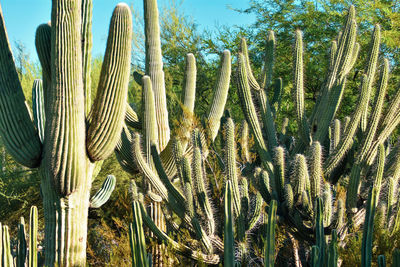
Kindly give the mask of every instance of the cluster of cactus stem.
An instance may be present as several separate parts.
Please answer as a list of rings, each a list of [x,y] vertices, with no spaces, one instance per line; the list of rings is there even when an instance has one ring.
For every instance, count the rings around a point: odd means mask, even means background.
[[[18,227],[18,231],[17,244],[14,250],[11,245],[9,231],[8,226],[5,225],[1,227],[1,222],[0,225],[0,266],[9,267],[23,267],[27,266],[31,267],[35,267],[39,266],[43,259],[43,255],[38,250],[38,212],[36,207],[32,206],[30,211],[29,230],[29,241],[26,235],[25,222],[22,216]]]
[[[400,103],[400,91],[395,95],[386,109],[384,107],[389,76],[389,60],[384,58],[379,63],[380,26],[376,24],[372,36],[365,71],[361,76],[359,98],[352,115],[340,120],[337,117],[344,94],[347,77],[355,64],[360,46],[356,41],[357,27],[355,16],[355,9],[351,5],[343,29],[332,43],[329,69],[313,109],[309,113],[305,108],[305,96],[303,76],[303,47],[301,30],[297,30],[294,35],[294,74],[292,94],[294,105],[297,130],[293,133],[289,133],[287,119],[281,122],[282,126],[278,132],[278,114],[281,106],[279,102],[283,93],[282,81],[278,79],[273,85],[272,78],[275,42],[274,32],[270,31],[267,40],[265,62],[260,85],[256,80],[251,69],[246,43],[243,38],[238,56],[237,76],[237,86],[243,112],[255,141],[257,159],[248,166],[248,172],[254,172],[254,181],[265,202],[278,201],[278,216],[283,219],[279,221],[288,227],[299,240],[311,243],[317,236],[313,230],[316,226],[316,199],[321,198],[324,214],[322,220],[325,234],[329,234],[333,229],[337,229],[339,242],[344,245],[346,233],[356,230],[364,221],[365,201],[371,186],[376,187],[376,205],[385,207],[385,224],[393,232],[397,230],[399,222],[397,201],[400,160],[398,145],[392,150],[386,142],[400,121],[400,117],[397,111]],[[346,197],[339,196],[338,191],[345,189]],[[379,64],[380,74],[377,80]],[[261,168],[254,168],[258,163]],[[371,95],[375,95],[374,102]]]
[[[125,118],[130,121],[130,116],[126,116],[127,94],[130,72],[132,25],[131,11],[126,4],[118,4],[112,15],[106,49],[96,96],[92,105],[90,75],[92,36],[91,30],[92,0],[71,1],[67,0],[53,0],[52,6],[51,22],[39,26],[36,32],[35,43],[42,70],[42,82],[38,80],[34,83],[32,96],[33,112],[26,105],[14,62],[4,22],[4,18],[0,8],[0,110],[0,132],[6,148],[16,161],[29,168],[38,168],[41,175],[41,194],[43,198],[45,225],[45,266],[86,266],[86,243],[88,208],[100,207],[109,197],[115,185],[115,177],[109,176],[97,194],[90,198],[91,185],[99,170],[102,161],[112,153],[119,139]]]
[[[353,114],[340,121],[336,118],[344,93],[347,77],[355,64],[361,46],[356,41],[357,28],[354,7],[350,7],[343,30],[332,43],[330,64],[326,79],[312,111],[306,113],[303,74],[303,47],[301,30],[295,31],[293,96],[295,105],[297,130],[294,136],[287,130],[289,121],[285,119],[279,132],[277,128],[284,83],[279,79],[272,83],[274,61],[275,37],[272,31],[268,34],[264,68],[259,85],[252,72],[245,39],[242,40],[237,62],[237,86],[243,112],[247,121],[243,123],[240,145],[240,159],[246,163],[242,175],[237,171],[236,147],[232,119],[228,116],[224,117],[224,146],[225,160],[222,167],[225,173],[224,183],[233,209],[225,221],[224,231],[216,221],[215,207],[223,205],[207,192],[217,185],[209,179],[205,165],[208,154],[207,138],[213,141],[217,135],[229,83],[230,63],[228,68],[226,62],[229,54],[226,50],[213,102],[219,109],[218,116],[208,116],[208,125],[212,128],[207,132],[193,122],[196,71],[193,54],[187,56],[186,81],[183,91],[182,117],[185,121],[179,129],[181,135],[170,140],[164,130],[169,128],[168,123],[164,124],[167,112],[164,108],[164,99],[158,102],[156,97],[165,98],[156,4],[156,0],[147,0],[145,4],[146,60],[146,76],[135,76],[143,88],[143,121],[133,119],[124,129],[116,150],[117,157],[124,169],[131,173],[141,172],[147,185],[134,185],[132,190],[135,201],[134,213],[140,213],[144,223],[158,240],[168,245],[176,252],[194,260],[214,265],[221,261],[224,254],[224,264],[246,264],[252,256],[249,234],[268,216],[262,206],[272,207],[275,202],[279,224],[284,224],[295,237],[307,246],[316,243],[312,250],[317,266],[337,266],[337,244],[344,245],[346,233],[353,231],[363,223],[367,204],[363,201],[368,194],[368,189],[373,185],[378,189],[376,204],[387,206],[386,225],[394,232],[398,227],[398,208],[395,203],[400,166],[397,147],[388,153],[384,143],[400,121],[395,111],[400,106],[400,92],[395,96],[387,110],[383,113],[383,106],[389,75],[389,64],[387,59],[382,60],[379,82],[374,83],[377,75],[380,38],[380,26],[376,25],[372,36],[366,68],[360,83],[361,94]],[[154,216],[154,209],[149,212],[143,207],[151,201],[159,202],[163,210],[164,220],[169,227],[163,229]],[[251,162],[247,141],[249,128],[254,138],[257,158]],[[172,238],[179,235],[182,229],[189,233],[185,244],[176,241]],[[264,260],[273,263],[274,254],[270,249]],[[346,199],[339,197],[338,191],[343,188],[347,189]],[[140,136],[138,130],[144,137],[144,157],[141,149]],[[370,100],[374,86],[376,91],[374,103]],[[330,245],[325,244],[328,235],[332,235]],[[384,200],[382,189],[390,192]],[[149,6],[153,8],[153,15],[147,13]],[[391,161],[385,164],[386,154]],[[164,109],[164,115],[156,114]]]

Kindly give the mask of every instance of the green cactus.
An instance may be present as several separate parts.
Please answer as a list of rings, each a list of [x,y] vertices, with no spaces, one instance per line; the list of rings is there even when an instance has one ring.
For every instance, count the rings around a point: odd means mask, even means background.
[[[21,217],[21,220],[18,226],[18,238],[17,257],[17,267],[24,267],[25,265],[26,260],[27,256],[27,246],[25,228],[25,224],[24,219],[25,218]]]
[[[267,229],[265,239],[265,246],[264,251],[265,255],[264,260],[264,266],[268,267],[272,267],[274,266],[275,258],[275,234],[276,220],[277,202],[274,200],[272,200],[268,211],[268,216]]]
[[[125,116],[127,93],[129,78],[132,26],[131,13],[127,5],[118,4],[111,19],[108,41],[96,97],[92,106],[90,96],[90,82],[91,12],[92,0],[76,1],[57,0],[53,2],[51,24],[44,24],[38,27],[35,40],[43,74],[43,95],[40,91],[40,82],[35,82],[34,91],[34,122],[30,117],[18,78],[7,36],[2,12],[0,12],[0,67],[1,107],[4,112],[0,116],[1,133],[8,151],[19,163],[32,168],[38,167],[42,176],[41,190],[43,194],[43,200],[45,219],[45,266],[59,265],[86,266],[86,243],[89,196],[95,164],[112,154],[120,136]],[[36,259],[37,255],[31,255],[30,259]]]

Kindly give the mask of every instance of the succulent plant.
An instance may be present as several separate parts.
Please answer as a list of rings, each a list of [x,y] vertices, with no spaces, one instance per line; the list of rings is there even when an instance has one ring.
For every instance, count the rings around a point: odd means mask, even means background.
[[[41,25],[37,28],[35,41],[39,59],[42,67],[43,89],[40,89],[41,83],[37,80],[34,85],[33,102],[33,121],[26,105],[14,63],[1,10],[0,13],[0,94],[0,131],[8,152],[22,165],[32,168],[39,168],[42,177],[41,186],[45,218],[45,238],[46,266],[86,266],[86,247],[87,221],[90,193],[94,170],[97,164],[106,158],[113,152],[121,133],[125,116],[130,67],[131,39],[132,29],[131,13],[127,4],[118,4],[111,19],[106,51],[96,97],[91,105],[90,87],[91,41],[91,22],[92,0],[77,1],[55,0],[52,7],[51,23]],[[28,257],[34,261],[36,256],[32,254]]]

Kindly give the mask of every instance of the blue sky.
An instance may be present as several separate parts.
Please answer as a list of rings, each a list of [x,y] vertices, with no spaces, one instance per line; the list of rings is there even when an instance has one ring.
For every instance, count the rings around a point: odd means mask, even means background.
[[[0,0],[9,38],[12,46],[14,47],[16,41],[21,41],[26,47],[32,59],[37,60],[34,44],[35,31],[37,26],[50,20],[51,4],[51,0]],[[255,17],[252,15],[238,13],[229,9],[228,6],[235,8],[246,8],[248,5],[248,0],[185,0],[182,5],[183,13],[191,17],[201,30],[206,29],[213,30],[218,25],[242,25],[249,24],[255,21]],[[93,0],[93,55],[104,54],[109,22],[113,9],[117,3],[122,1],[108,0]],[[133,8],[143,14],[143,1],[135,1],[127,0],[128,5],[133,5]],[[172,1],[168,0],[157,0],[160,7],[168,5]]]

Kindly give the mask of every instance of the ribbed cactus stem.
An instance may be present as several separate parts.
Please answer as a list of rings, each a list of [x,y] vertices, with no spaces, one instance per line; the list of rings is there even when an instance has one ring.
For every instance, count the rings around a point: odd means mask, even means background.
[[[211,135],[211,139],[214,140],[217,136],[220,125],[220,121],[224,111],[228,93],[230,81],[231,71],[231,54],[229,50],[225,50],[222,55],[221,64],[218,78],[217,83],[214,89],[214,94],[211,106],[208,115],[208,121]]]
[[[337,204],[336,212],[337,220],[337,229],[341,229],[344,225],[345,221],[344,215],[345,217],[345,205],[342,199],[338,199]]]
[[[240,190],[241,204],[240,208],[241,208],[239,215],[238,213],[237,224],[237,238],[238,242],[244,242],[245,240],[246,235],[245,234],[248,227],[248,217],[247,219],[249,208],[249,200],[248,187],[247,180],[243,177],[240,181],[240,187],[239,185]],[[245,251],[242,252],[245,253]]]
[[[249,134],[249,128],[247,123],[246,120],[243,120],[241,126],[241,135],[239,143],[240,143],[240,150],[241,160],[244,162],[248,162],[250,161],[250,157],[248,144]]]
[[[267,37],[265,53],[264,58],[263,74],[262,81],[262,89],[263,87],[265,91],[268,89],[272,80],[273,70],[274,65],[275,61],[275,46],[276,44],[274,32],[270,30],[268,33],[268,37]]]
[[[4,225],[2,227],[2,253],[0,261],[1,261],[2,266],[13,266],[13,260],[11,252],[11,245],[10,241],[9,230],[8,226]]]
[[[38,253],[37,248],[38,220],[38,212],[36,207],[32,205],[30,212],[29,234],[29,263],[28,267],[36,267],[38,263],[36,262],[38,261],[37,257]]]
[[[330,54],[329,69],[332,70],[334,66],[335,62],[335,60],[337,49],[338,48],[337,45],[337,41],[335,40],[331,42]]]
[[[227,179],[225,188],[224,207],[224,267],[234,267],[235,257],[234,243],[233,222],[233,207],[232,202],[233,198],[232,185],[232,181]]]
[[[153,143],[158,144],[158,133],[157,129],[156,108],[154,96],[154,92],[152,88],[152,84],[149,76],[144,76],[142,80],[143,88],[143,97],[142,97],[144,109],[143,116],[143,130],[145,138],[145,143],[144,150],[146,158],[147,163],[150,167],[154,169],[151,157],[151,144]]]
[[[371,266],[372,256],[372,244],[373,240],[374,222],[374,217],[376,208],[377,200],[377,193],[375,188],[371,188],[368,199],[367,203],[364,224],[363,229],[362,249],[361,254],[361,265],[367,267]]]
[[[195,101],[196,85],[196,75],[197,71],[196,66],[196,61],[194,56],[192,53],[188,53],[186,57],[186,61],[185,80],[184,84],[185,84],[182,102],[185,108],[184,112],[188,113],[188,116],[192,114],[194,110]]]
[[[140,208],[140,205],[138,201],[134,201],[132,204],[133,216],[133,223],[130,224],[129,231],[131,247],[132,259],[132,267],[139,266],[148,267],[149,265],[146,249],[146,245],[145,241],[144,232],[142,224],[142,216]]]
[[[268,202],[271,200],[271,196],[274,190],[275,190],[275,187],[274,176],[271,180],[268,173],[268,172],[264,170],[263,170],[257,175],[256,176],[257,183],[258,185],[258,189],[265,201]]]
[[[255,203],[251,206],[253,206],[253,211],[250,217],[248,224],[248,231],[251,231],[257,224],[260,220],[261,216],[261,212],[263,204],[263,198],[261,194],[257,192],[255,200]]]
[[[311,195],[313,199],[314,199],[320,196],[321,190],[321,184],[323,172],[322,167],[322,148],[319,142],[313,142],[312,149],[312,154],[310,164],[310,169]]]
[[[45,110],[44,95],[43,90],[42,81],[38,79],[37,78],[34,82],[32,90],[32,100],[33,120],[34,124],[38,132],[39,137],[41,142],[43,143],[44,139],[45,121]]]
[[[321,198],[317,198],[316,203],[316,208],[315,225],[315,229],[316,245],[317,245],[319,249],[318,264],[317,266],[324,266],[325,260],[325,239],[323,221],[323,205],[322,200]]]
[[[101,188],[91,197],[90,202],[90,207],[93,208],[98,208],[100,207],[107,202],[111,195],[115,187],[116,181],[116,179],[114,175],[108,175],[104,181]]]
[[[284,193],[285,179],[285,167],[286,169],[285,162],[285,151],[283,147],[279,146],[277,147],[276,147],[274,151],[275,171],[275,180],[274,185],[275,185],[274,189],[277,192],[280,199],[283,200]]]
[[[0,128],[2,135],[2,139],[7,150],[13,157],[18,162],[28,167],[38,167],[40,163],[42,151],[40,140],[38,135],[31,120],[29,112],[25,104],[25,100],[14,62],[11,49],[6,32],[3,14],[0,7],[0,88],[0,101],[2,109],[0,116]]]
[[[264,266],[270,267],[274,267],[275,257],[275,236],[276,218],[277,206],[277,202],[276,200],[272,200],[269,207],[268,214],[267,230],[266,231],[264,250]]]
[[[328,258],[328,267],[337,267],[338,265],[338,249],[337,236],[337,232],[334,228],[334,230],[332,230],[331,239],[331,241],[329,245]]]
[[[335,119],[332,124],[331,127],[331,131],[330,146],[329,150],[331,153],[335,150],[338,145],[340,141],[341,133],[341,124],[339,119]]]
[[[323,195],[322,195],[324,207],[324,214],[323,219],[324,225],[325,227],[330,225],[332,216],[332,195],[330,185],[329,183],[326,183],[325,186]]]
[[[294,57],[294,86],[293,91],[294,101],[296,108],[296,116],[298,124],[298,132],[301,138],[305,145],[309,145],[311,141],[309,132],[309,128],[305,114],[304,100],[304,96],[305,92],[304,92],[303,69],[303,50],[302,33],[300,30],[296,30],[295,36]]]
[[[384,255],[379,255],[378,258],[378,267],[386,267],[386,260]],[[396,265],[391,265],[394,266]]]
[[[240,43],[240,50],[239,50],[244,56],[245,62],[246,60],[246,67],[247,75],[250,87],[251,87],[251,89],[258,91],[261,89],[252,72],[248,51],[246,40],[245,38],[241,38]]]
[[[378,154],[377,166],[376,175],[374,183],[374,187],[376,190],[376,205],[378,204],[379,200],[382,183],[383,173],[384,175],[385,159],[386,157],[385,152],[385,148],[383,144],[382,143],[379,147]]]
[[[307,168],[306,158],[302,155],[298,153],[295,157],[293,171],[294,169],[294,174],[293,176],[294,180],[290,183],[294,185],[294,193],[295,199],[299,200],[302,194],[302,192],[306,190],[307,182],[308,179],[309,181],[309,176]]]
[[[81,15],[82,19],[81,31],[82,41],[82,57],[83,81],[85,101],[85,113],[89,114],[92,103],[91,102],[91,63],[92,63],[91,59],[92,39],[92,9],[93,7],[92,0],[82,0],[82,11]]]
[[[35,45],[38,56],[42,69],[43,91],[44,100],[45,106],[45,111],[47,111],[48,105],[48,94],[50,89],[52,76],[51,72],[51,27],[49,23],[39,25],[36,31],[35,40]]]
[[[90,115],[90,123],[87,135],[87,148],[90,158],[94,161],[104,160],[113,152],[122,130],[122,125],[125,119],[128,86],[130,73],[131,48],[132,32],[132,18],[130,10],[126,4],[119,4],[115,9],[111,19],[106,50],[103,61],[96,97]]]
[[[380,25],[376,24],[372,36],[370,45],[370,49],[367,61],[367,66],[365,72],[367,76],[367,81],[368,87],[372,87],[375,76],[379,54],[380,40]],[[367,122],[369,102],[370,96],[368,95],[365,106],[362,113],[361,124],[361,129],[363,132],[366,130],[368,122]]]
[[[289,213],[292,213],[294,205],[294,199],[293,192],[292,188],[290,184],[286,184],[285,187],[285,196],[284,194],[285,200],[285,204],[288,209]]]
[[[21,217],[20,222],[18,226],[18,236],[17,255],[17,267],[25,267],[25,264],[27,256],[27,245],[25,229],[25,222],[23,217]],[[1,247],[0,249],[1,251]]]
[[[196,147],[193,152],[192,166],[193,174],[193,180],[197,198],[200,207],[203,212],[206,216],[207,220],[206,220],[210,234],[213,234],[215,230],[215,222],[213,213],[211,205],[204,180],[203,174],[202,157],[200,150],[200,148]]]
[[[226,179],[232,181],[233,199],[235,215],[238,216],[240,212],[241,208],[241,201],[239,189],[239,185],[237,172],[236,161],[236,153],[235,130],[235,126],[233,121],[231,118],[227,118],[225,125],[225,153]]]
[[[387,198],[387,204],[386,202],[387,208],[387,216],[386,221],[388,225],[389,225],[393,207],[394,201],[395,191],[397,183],[393,177],[390,177],[388,183],[389,183],[388,187]]]
[[[159,18],[159,14],[157,4],[157,0],[144,0],[144,6],[145,35],[146,67],[146,74],[149,76],[152,83],[152,87],[154,92],[154,96],[156,109],[156,113],[158,134],[159,138],[158,143],[161,152],[167,145],[170,138],[170,130],[168,120],[168,113],[166,99],[165,84],[162,59],[160,35]]]

